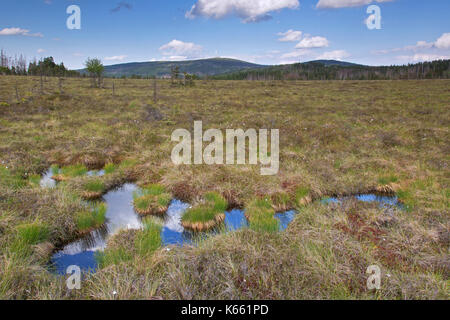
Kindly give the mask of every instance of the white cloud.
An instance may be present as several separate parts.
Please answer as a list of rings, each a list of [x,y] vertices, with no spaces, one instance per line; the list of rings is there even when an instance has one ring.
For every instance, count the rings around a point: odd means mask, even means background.
[[[298,31],[290,29],[290,30],[287,31],[283,33],[278,33],[277,35],[282,37],[278,39],[278,41],[285,42],[293,42],[300,41],[300,40],[302,36],[302,31]]]
[[[352,7],[367,5],[373,2],[381,3],[385,2],[394,1],[392,0],[374,0],[376,1],[370,0],[319,0],[316,7],[322,9],[327,9],[331,8],[333,9],[337,8]]]
[[[204,16],[216,19],[219,19],[231,14],[234,14],[241,18],[243,22],[256,22],[269,19],[271,19],[270,12],[277,11],[287,8],[290,9],[295,9],[299,7],[299,0],[198,0],[196,4],[193,5],[190,11],[186,13],[186,17],[192,19],[200,16]]]
[[[104,60],[107,61],[123,61],[126,57],[127,59],[127,55],[118,55],[120,56],[115,56],[105,57]]]
[[[379,50],[372,53],[379,54],[386,54],[394,52],[407,51],[420,51],[426,49],[450,49],[450,33],[443,33],[435,42],[419,41],[414,45],[405,46],[405,47],[389,49],[385,50]],[[407,56],[402,56],[405,57]]]
[[[40,47],[37,51],[37,53],[43,53],[47,50],[41,48]]]
[[[434,45],[435,45],[436,48],[443,49],[449,49],[450,47],[450,33],[445,33],[439,38],[438,38]]]
[[[414,63],[421,62],[429,61],[440,60],[450,59],[450,56],[448,55],[426,54],[428,53],[417,53],[419,54],[415,54],[412,56],[398,56],[397,58],[405,63],[409,63],[410,62]]]
[[[283,54],[280,58],[284,60],[288,59],[290,62],[290,59],[295,59],[303,57],[308,55],[312,52],[310,50],[302,49],[303,50],[299,50]]]
[[[294,47],[298,49],[309,48],[319,48],[328,47],[329,43],[329,42],[326,38],[318,36],[314,36],[316,37],[306,37],[301,40],[301,41]]]
[[[170,57],[165,57],[165,60],[170,61],[181,61],[186,60],[189,58],[186,56],[168,56]]]
[[[1,30],[0,31],[0,36],[11,36],[18,35],[36,37],[42,37],[44,36],[40,33],[36,33],[32,34],[28,33],[30,32],[29,30],[15,27],[11,28],[5,28]]]
[[[191,42],[184,42],[175,39],[164,45],[159,48],[163,55],[168,56],[180,57],[185,56],[195,56],[199,54],[202,50],[202,46],[195,44]]]
[[[349,57],[350,55],[349,53],[344,50],[336,50],[334,51],[324,52],[324,53],[320,55],[315,59],[320,60],[342,60]]]

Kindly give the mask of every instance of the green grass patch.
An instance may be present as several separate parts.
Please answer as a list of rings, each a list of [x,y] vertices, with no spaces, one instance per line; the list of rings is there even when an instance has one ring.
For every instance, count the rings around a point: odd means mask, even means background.
[[[161,232],[163,225],[160,219],[153,217],[149,217],[144,220],[144,226],[143,230],[139,231],[136,236],[135,242],[135,246],[138,254],[142,256],[146,256],[151,254],[160,247],[162,242],[161,239]]]
[[[64,176],[71,178],[79,177],[84,175],[87,174],[88,170],[85,165],[80,164],[76,164],[78,165],[72,165],[64,167],[60,170],[60,173]]]
[[[295,191],[295,198],[296,202],[298,202],[303,198],[309,195],[310,193],[310,189],[306,187],[298,187]]]
[[[397,192],[397,196],[399,200],[404,206],[405,210],[410,211],[412,211],[416,205],[416,201],[411,191],[409,190],[400,190]]]
[[[111,174],[115,172],[117,168],[117,166],[116,165],[112,163],[109,163],[105,165],[104,170],[105,174]]]
[[[96,205],[91,208],[81,212],[77,216],[76,223],[78,230],[83,231],[81,232],[99,228],[101,226],[105,223],[107,207],[105,203],[101,203]]]
[[[111,265],[118,265],[121,263],[129,261],[133,258],[133,253],[128,250],[125,248],[119,247],[121,248],[113,249],[107,249],[106,251],[102,252],[98,252],[95,254],[95,258],[97,261],[100,268],[104,268]]]
[[[263,232],[274,233],[279,231],[279,221],[275,217],[275,212],[272,207],[272,203],[270,199],[257,199],[252,202],[247,206],[246,210],[246,214],[249,220],[249,227],[253,230],[259,232]]]
[[[18,226],[17,230],[18,238],[24,243],[28,245],[34,245],[43,242],[47,241],[50,235],[50,230],[48,226],[44,224],[37,222],[33,222],[35,223],[31,223]]]
[[[387,185],[391,183],[395,183],[399,181],[398,177],[394,175],[389,175],[387,176],[383,176],[378,179],[378,183],[382,185]]]
[[[188,209],[183,216],[182,219],[183,222],[192,223],[200,222],[203,223],[215,220],[216,216],[225,212],[228,206],[227,201],[219,194],[215,192],[210,192],[204,195],[205,202]]]
[[[9,187],[13,189],[19,189],[27,186],[28,182],[22,178],[20,174],[13,174],[8,168],[1,166],[0,167],[0,184]]]
[[[104,192],[105,188],[105,183],[98,179],[87,182],[87,183],[84,184],[84,190],[90,192]]]

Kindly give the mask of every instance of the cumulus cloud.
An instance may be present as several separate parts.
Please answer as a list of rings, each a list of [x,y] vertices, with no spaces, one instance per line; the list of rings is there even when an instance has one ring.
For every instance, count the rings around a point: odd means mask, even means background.
[[[341,0],[319,0],[316,7],[322,9],[332,9],[348,7],[355,7],[360,6],[367,5],[374,2],[380,3],[394,1],[392,0]]]
[[[419,41],[414,45],[410,45],[403,47],[383,50],[379,50],[374,52],[376,54],[386,54],[395,52],[408,51],[421,51],[427,49],[450,49],[450,33],[443,33],[435,42]],[[402,56],[405,57],[407,56]]]
[[[441,37],[437,39],[437,40],[434,44],[436,48],[443,49],[449,49],[450,47],[450,33],[444,33]]]
[[[319,60],[342,60],[349,57],[350,55],[349,53],[344,50],[335,50],[333,51],[325,52],[317,57],[316,59]]]
[[[47,50],[41,48],[40,47],[37,51],[37,53],[43,53]]]
[[[300,40],[302,36],[302,31],[298,31],[290,29],[290,30],[287,31],[283,33],[276,34],[282,38],[277,39],[282,42],[293,42],[300,41]]]
[[[247,23],[250,22],[256,22],[270,19],[271,17],[270,12],[277,11],[284,9],[295,9],[299,7],[299,0],[198,0],[186,14],[186,17],[192,19],[201,16],[217,19],[219,19],[229,15],[234,14],[241,18],[243,22]]]
[[[16,27],[11,27],[13,28],[5,28],[1,30],[0,31],[0,36],[11,36],[18,35],[34,37],[42,37],[44,36],[40,33],[36,33],[32,34],[31,35],[29,30]]]
[[[320,48],[327,47],[329,46],[329,42],[326,38],[318,36],[313,36],[315,37],[306,37],[301,40],[295,47],[296,49],[315,48]]]
[[[175,39],[164,45],[159,48],[163,55],[167,56],[176,57],[190,57],[198,55],[202,50],[202,46],[196,44],[191,42],[185,42]]]
[[[127,55],[118,55],[120,56],[115,56],[105,57],[104,60],[107,61],[123,61],[126,57],[127,59]]]

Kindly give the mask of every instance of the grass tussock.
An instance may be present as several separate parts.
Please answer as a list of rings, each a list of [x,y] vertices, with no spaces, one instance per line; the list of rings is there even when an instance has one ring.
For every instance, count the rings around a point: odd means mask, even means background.
[[[99,203],[101,204],[96,204],[86,210],[81,212],[77,215],[76,222],[78,230],[82,233],[86,233],[99,228],[105,224],[107,207],[105,203]]]
[[[83,198],[90,200],[95,199],[97,199],[101,197],[105,191],[106,187],[105,188],[105,183],[99,179],[94,179],[84,184],[83,188],[83,192],[82,194]]]
[[[142,188],[133,194],[134,202],[134,206],[137,213],[143,216],[152,214],[159,215],[164,214],[167,210],[170,203],[172,199],[171,195],[167,192],[164,186],[158,184],[154,184]]]
[[[159,219],[155,217],[147,217],[144,221],[144,225],[142,230],[137,233],[135,241],[135,246],[138,254],[142,256],[146,256],[151,254],[157,249],[161,246],[161,231],[163,226],[163,222]]]
[[[198,232],[206,231],[211,229],[215,227],[224,221],[225,217],[225,212],[228,206],[228,204],[224,197],[219,194],[215,192],[210,192],[204,195],[204,201],[201,202],[188,209],[182,217],[182,223],[185,228]]]
[[[267,199],[258,199],[251,202],[246,208],[246,216],[249,222],[249,227],[253,230],[258,232],[262,232],[273,233],[279,231],[279,221],[275,217],[275,212],[273,208],[272,200],[265,198]]]

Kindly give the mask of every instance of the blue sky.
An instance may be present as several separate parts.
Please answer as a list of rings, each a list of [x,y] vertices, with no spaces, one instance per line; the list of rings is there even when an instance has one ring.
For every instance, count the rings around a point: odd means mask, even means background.
[[[0,47],[6,50],[9,55],[25,54],[28,59],[53,56],[58,63],[62,61],[70,68],[81,68],[87,57],[99,57],[106,65],[111,64],[140,61],[193,59],[212,57],[231,57],[262,64],[294,63],[319,59],[336,59],[371,65],[399,64],[444,58],[450,58],[450,0],[269,0],[95,0],[2,0],[0,15]],[[67,15],[66,8],[74,4],[81,8],[81,30],[69,30],[66,26]],[[381,9],[381,29],[369,30],[365,22],[369,16],[366,12],[368,6],[375,4]]]

